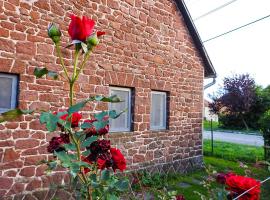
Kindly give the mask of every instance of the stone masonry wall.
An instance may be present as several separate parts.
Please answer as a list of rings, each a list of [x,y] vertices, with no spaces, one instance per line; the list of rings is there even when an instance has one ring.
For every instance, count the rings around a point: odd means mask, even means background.
[[[59,61],[55,56],[55,49],[51,41],[47,36],[47,27],[49,22],[53,21],[61,26],[64,36],[63,47],[67,45],[69,41],[67,30],[70,20],[70,14],[85,15],[94,19],[97,23],[96,28],[107,32],[101,43],[95,51],[75,88],[77,101],[95,94],[109,95],[109,85],[129,87],[133,88],[135,96],[134,115],[134,131],[126,133],[115,133],[111,135],[113,144],[122,150],[126,157],[129,170],[134,170],[156,166],[162,166],[166,163],[174,163],[174,169],[184,169],[186,165],[184,160],[196,161],[195,165],[201,165],[202,149],[202,120],[203,94],[203,65],[190,36],[182,17],[173,0],[23,0],[0,0],[0,72],[19,74],[19,107],[23,109],[49,109],[55,111],[61,106],[68,107],[68,85],[60,81],[55,81],[43,78],[37,80],[33,74],[34,68],[45,66],[54,71],[61,71]],[[40,188],[48,188],[51,183],[65,183],[69,179],[60,171],[50,176],[44,175],[45,166],[37,165],[38,161],[49,158],[46,149],[48,142],[55,134],[47,134],[37,118],[30,116],[24,116],[19,120],[0,124],[0,199],[9,196],[29,193]],[[164,131],[150,131],[150,90],[168,91],[169,95],[169,129]],[[72,51],[62,48],[66,65],[71,66]],[[103,104],[91,104],[84,110],[101,110],[107,107]],[[40,193],[36,199],[44,199]],[[13,199],[23,199],[19,197]]]

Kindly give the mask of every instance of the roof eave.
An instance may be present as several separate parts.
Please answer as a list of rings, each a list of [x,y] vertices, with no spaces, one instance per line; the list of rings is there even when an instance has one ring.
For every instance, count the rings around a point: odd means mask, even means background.
[[[216,78],[217,76],[216,72],[210,59],[204,46],[193,21],[186,5],[184,1],[185,0],[175,0],[176,3],[183,17],[189,31],[191,35],[195,45],[198,50],[203,61],[205,71],[204,76],[206,78]]]

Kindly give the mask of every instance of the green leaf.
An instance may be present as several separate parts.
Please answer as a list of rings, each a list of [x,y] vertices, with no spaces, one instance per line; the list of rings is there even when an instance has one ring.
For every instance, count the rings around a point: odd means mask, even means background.
[[[40,118],[40,123],[44,124],[45,122],[47,130],[51,132],[55,131],[57,126],[57,123],[59,118],[55,115],[51,113],[47,112],[42,112]]]
[[[9,121],[15,119],[24,114],[30,114],[34,112],[31,110],[26,110],[16,109],[12,109],[14,110],[10,110],[1,114],[0,115],[0,123],[5,121]]]
[[[90,150],[86,150],[88,151],[85,151],[81,154],[86,157],[92,152]]]
[[[71,164],[71,159],[69,155],[64,151],[60,151],[58,152],[54,152],[54,153],[58,158],[61,162],[69,164],[70,162]]]
[[[124,110],[119,113],[118,113],[114,110],[109,111],[109,117],[113,119],[116,119],[117,118],[122,114],[128,111],[128,109],[126,109]]]
[[[89,137],[83,142],[81,146],[84,148],[90,146],[92,142],[96,141],[98,137],[96,136],[93,136]]]
[[[120,98],[117,97],[117,95],[113,95],[109,97],[97,96],[94,97],[94,100],[98,101],[107,102],[115,103],[122,102],[120,99]]]
[[[105,127],[109,122],[108,120],[104,121],[97,121],[93,122],[93,124],[97,131],[98,130],[99,130]]]
[[[84,122],[81,126],[82,129],[87,129],[93,127],[92,123],[88,122]]]
[[[119,190],[122,191],[126,191],[128,188],[129,184],[127,180],[120,180],[116,182],[114,186]]]
[[[94,118],[98,120],[99,121],[103,121],[104,117],[108,115],[108,112],[102,111],[102,112],[94,114]]]
[[[108,181],[110,178],[110,171],[106,169],[102,171],[101,174],[100,180],[104,181]]]
[[[82,131],[77,131],[79,132],[75,132],[74,137],[75,135],[76,140],[80,141],[81,143],[85,140],[86,136],[86,134]]]
[[[75,144],[71,143],[67,144],[62,145],[64,146],[66,150],[71,150],[75,151],[76,149],[76,148]]]
[[[56,80],[58,78],[58,74],[56,72],[50,71],[46,68],[45,67],[43,68],[35,68],[34,73],[34,75],[38,78],[40,78],[44,76],[45,75],[49,75],[47,76],[51,77]]]
[[[78,103],[72,106],[68,109],[68,113],[69,115],[76,112],[80,111],[86,104],[89,100],[85,100],[83,101]]]
[[[70,172],[73,177],[76,177],[77,175],[80,171],[80,164],[78,162],[74,162],[70,164]]]

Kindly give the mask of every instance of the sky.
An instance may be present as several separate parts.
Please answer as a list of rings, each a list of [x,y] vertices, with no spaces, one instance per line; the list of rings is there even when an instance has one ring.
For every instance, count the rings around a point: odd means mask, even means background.
[[[256,83],[264,87],[270,84],[270,17],[241,29],[221,37],[204,43],[206,49],[215,69],[216,69],[218,77],[215,85],[205,91],[205,97],[214,92],[222,85],[222,81],[224,77],[232,76],[235,73],[239,74],[248,73],[254,78]],[[200,19],[194,21],[196,27],[202,40],[203,41],[258,19],[270,15],[270,0],[237,0],[229,5],[215,12]],[[185,0],[186,4],[193,19],[233,0]],[[211,80],[205,80],[205,84]]]

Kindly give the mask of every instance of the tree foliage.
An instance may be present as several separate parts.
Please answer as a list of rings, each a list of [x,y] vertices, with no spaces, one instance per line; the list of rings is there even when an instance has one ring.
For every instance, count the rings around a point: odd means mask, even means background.
[[[245,118],[245,114],[249,112],[256,101],[256,87],[255,82],[253,78],[251,78],[249,74],[236,74],[235,76],[229,77],[224,78],[223,83],[223,87],[220,91],[219,95],[212,97],[213,102],[209,104],[211,112],[231,116],[235,116],[240,118],[244,126],[248,129],[248,125]]]

